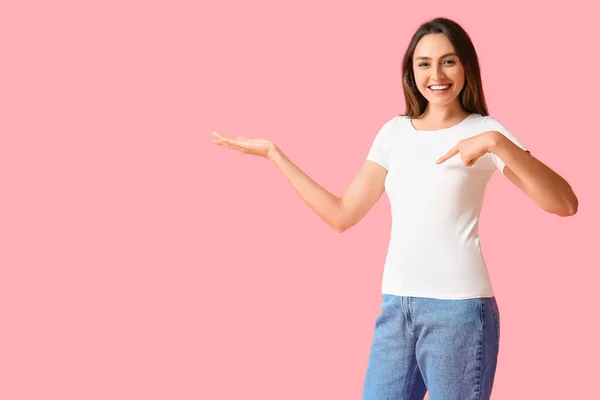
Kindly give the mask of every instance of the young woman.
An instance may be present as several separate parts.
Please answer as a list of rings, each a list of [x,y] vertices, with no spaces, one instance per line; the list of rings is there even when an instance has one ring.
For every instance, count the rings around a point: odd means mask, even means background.
[[[227,138],[215,132],[215,144],[268,158],[279,168],[303,200],[334,229],[342,233],[361,220],[385,191],[389,197],[393,217],[391,235],[383,273],[381,314],[377,317],[363,391],[363,399],[423,399],[428,389],[430,400],[478,400],[490,398],[496,368],[500,333],[500,315],[480,246],[478,223],[486,184],[497,169],[544,210],[564,217],[577,213],[578,201],[569,184],[552,170],[531,155],[521,141],[488,113],[482,87],[478,57],[469,36],[456,22],[443,18],[436,18],[421,25],[410,42],[403,61],[403,85],[407,113],[392,118],[383,125],[375,137],[364,164],[341,198],[330,193],[316,183],[292,163],[275,144],[265,139]]]

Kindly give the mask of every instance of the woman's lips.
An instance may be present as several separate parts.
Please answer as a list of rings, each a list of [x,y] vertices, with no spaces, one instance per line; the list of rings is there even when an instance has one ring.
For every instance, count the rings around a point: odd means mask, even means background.
[[[448,92],[452,85],[453,84],[448,84],[444,85],[432,85],[427,87],[428,90],[433,94],[438,95],[442,95]],[[432,86],[448,86],[446,89],[442,90],[434,90],[430,87]]]

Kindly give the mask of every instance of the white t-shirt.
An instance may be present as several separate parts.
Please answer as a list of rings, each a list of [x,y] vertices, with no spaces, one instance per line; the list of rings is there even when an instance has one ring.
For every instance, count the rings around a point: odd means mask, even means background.
[[[418,131],[407,116],[397,116],[386,122],[375,137],[366,159],[376,162],[388,170],[385,180],[385,189],[391,205],[392,225],[388,250],[383,272],[382,290],[384,294],[445,299],[462,299],[480,297],[490,297],[494,295],[486,265],[482,254],[478,232],[479,218],[486,185],[497,168],[503,175],[505,163],[495,154],[487,153],[469,167],[463,166],[460,153],[438,165],[435,161],[445,154],[461,140],[488,131],[498,131],[524,150],[528,150],[513,134],[492,117],[473,113],[454,127],[433,131]]]

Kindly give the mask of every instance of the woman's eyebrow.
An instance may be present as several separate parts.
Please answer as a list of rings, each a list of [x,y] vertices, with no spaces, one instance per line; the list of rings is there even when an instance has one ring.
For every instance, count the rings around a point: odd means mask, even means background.
[[[458,55],[455,53],[448,53],[443,55],[439,58],[443,58],[454,55],[454,56]],[[416,57],[415,60],[424,59],[424,60],[428,60],[432,59],[430,57],[420,56],[421,57]]]

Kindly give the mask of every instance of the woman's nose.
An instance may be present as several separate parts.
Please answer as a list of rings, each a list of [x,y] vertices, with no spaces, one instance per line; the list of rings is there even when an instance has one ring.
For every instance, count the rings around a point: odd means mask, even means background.
[[[434,72],[433,77],[434,80],[439,81],[443,81],[443,80],[445,77],[443,73],[440,69],[436,69]]]
[[[434,67],[432,78],[435,80],[439,82],[443,80],[445,77],[441,67]]]

